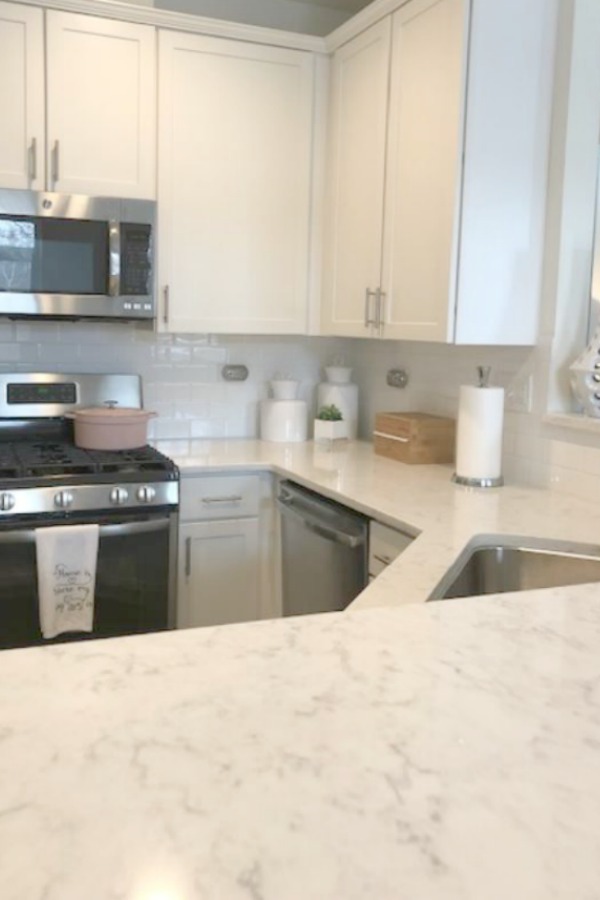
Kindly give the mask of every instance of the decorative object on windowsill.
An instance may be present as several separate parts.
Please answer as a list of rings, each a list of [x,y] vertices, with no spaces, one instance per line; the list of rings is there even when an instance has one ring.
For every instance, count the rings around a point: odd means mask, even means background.
[[[332,404],[320,407],[314,422],[314,438],[316,442],[325,442],[329,443],[346,439],[346,424],[343,420],[342,412],[337,406]]]
[[[600,419],[600,323],[596,328],[590,342],[569,367],[570,382],[572,391],[584,415]]]
[[[319,384],[317,391],[317,408],[334,405],[340,410],[344,424],[344,437],[356,440],[358,428],[358,386],[350,381],[352,369],[343,365],[342,357],[337,357],[331,365],[325,367],[326,381]]]
[[[504,398],[503,388],[489,386],[491,367],[478,366],[477,370],[478,374],[478,385],[461,386],[460,392],[456,450],[456,470],[452,480],[461,485],[485,488],[502,486],[503,482],[501,471],[503,430]]]

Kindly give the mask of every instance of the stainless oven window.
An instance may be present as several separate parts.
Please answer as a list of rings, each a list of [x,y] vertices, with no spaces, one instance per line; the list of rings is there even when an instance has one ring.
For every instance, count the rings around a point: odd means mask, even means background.
[[[108,255],[109,227],[107,222],[19,215],[0,215],[0,291],[15,293],[29,293],[91,295],[107,294],[108,289]]]
[[[94,609],[93,633],[64,634],[51,641],[44,640],[40,631],[37,592],[37,576],[34,527],[30,524],[12,525],[0,531],[0,649],[93,638],[106,637],[162,630],[169,627],[172,587],[173,517],[167,514],[143,519],[124,516],[120,519],[96,517],[100,530]],[[68,525],[91,520],[70,516]],[[40,525],[57,525],[55,521]]]

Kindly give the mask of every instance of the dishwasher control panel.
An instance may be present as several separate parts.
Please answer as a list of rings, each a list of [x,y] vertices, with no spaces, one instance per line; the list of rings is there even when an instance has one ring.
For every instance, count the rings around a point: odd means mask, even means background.
[[[379,574],[412,543],[414,537],[406,533],[373,520],[370,523],[369,556],[368,567],[369,581],[373,580]]]

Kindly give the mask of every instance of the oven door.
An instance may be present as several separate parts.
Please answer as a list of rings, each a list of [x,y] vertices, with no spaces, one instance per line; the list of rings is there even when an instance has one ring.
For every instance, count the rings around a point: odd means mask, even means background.
[[[177,514],[164,513],[144,517],[114,516],[87,518],[72,516],[62,524],[98,523],[100,527],[94,607],[94,624],[92,633],[79,632],[62,634],[51,640],[45,640],[41,634],[38,604],[35,528],[56,525],[57,521],[21,523],[17,526],[6,523],[0,532],[0,649],[164,630],[174,625],[174,590]]]

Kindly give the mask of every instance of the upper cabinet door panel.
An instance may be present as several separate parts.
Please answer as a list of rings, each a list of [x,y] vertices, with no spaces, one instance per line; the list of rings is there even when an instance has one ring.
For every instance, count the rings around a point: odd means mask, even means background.
[[[541,292],[548,169],[554,74],[553,70],[557,9],[556,0],[502,0],[501,4],[480,2],[474,7],[469,66],[469,88],[466,102],[465,167],[461,229],[459,283],[460,299],[457,310],[456,342],[463,344],[491,343],[528,345],[536,343]]]
[[[47,138],[48,187],[53,190],[94,195],[151,198],[155,197],[156,95],[155,28],[83,15],[49,11],[47,15]]]
[[[323,294],[323,332],[350,336],[366,336],[369,332],[366,324],[366,289],[374,291],[381,284],[381,248],[382,242],[389,62],[391,25],[388,17],[340,48],[333,60],[326,236]]]
[[[161,282],[170,287],[169,328],[180,331],[303,333],[306,329],[308,289],[314,63],[310,53],[200,36],[165,32],[160,34],[160,93],[159,170]]]
[[[44,144],[45,134],[44,111],[44,59],[43,10],[0,1],[0,186],[21,189],[42,189],[44,185]]]
[[[465,13],[463,0],[415,0],[399,10],[393,17],[393,40],[384,250],[383,287],[385,295],[385,337],[444,341],[452,338],[455,291],[455,245],[459,213],[465,55]]]

